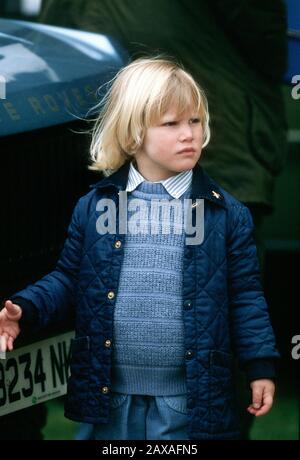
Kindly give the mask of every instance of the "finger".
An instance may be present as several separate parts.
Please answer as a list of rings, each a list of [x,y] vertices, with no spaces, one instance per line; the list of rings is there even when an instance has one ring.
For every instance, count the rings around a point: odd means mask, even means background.
[[[254,415],[257,417],[262,416],[266,414],[271,410],[272,404],[267,404],[263,405],[259,410],[258,409]]]
[[[265,415],[271,410],[271,406],[268,406],[266,405],[264,406],[256,412],[255,416],[258,417]]]
[[[13,350],[13,346],[14,338],[11,336],[10,336],[7,341],[7,346],[9,351],[12,351]]]
[[[273,398],[271,394],[269,394],[264,398],[264,402],[261,408],[257,409],[253,408],[253,407],[251,404],[247,409],[247,411],[256,417],[265,415],[266,414],[270,411],[273,405]]]
[[[5,307],[7,311],[7,315],[8,319],[13,320],[19,320],[21,316],[21,309],[17,304],[13,304],[13,302],[9,300],[8,299],[5,303]]]
[[[2,335],[3,339],[3,343],[5,347],[5,350],[3,351],[7,351],[7,342],[9,337],[7,333],[8,332],[3,332]]]
[[[258,387],[255,387],[252,392],[252,407],[255,409],[259,409],[262,405],[263,402],[262,397],[263,391],[262,393],[262,388]]]
[[[256,416],[259,416],[264,415],[269,412],[272,407],[273,403],[273,398],[271,394],[268,394],[264,396],[264,399],[263,406],[257,411]]]
[[[4,303],[4,307],[7,309],[11,308],[13,306],[13,302],[10,300],[6,300]]]
[[[0,338],[0,350],[1,352],[5,352],[7,348],[7,339],[6,335],[1,335]]]
[[[248,405],[247,411],[252,415],[256,415],[256,414],[258,410],[259,409],[254,409],[251,404],[249,407]]]

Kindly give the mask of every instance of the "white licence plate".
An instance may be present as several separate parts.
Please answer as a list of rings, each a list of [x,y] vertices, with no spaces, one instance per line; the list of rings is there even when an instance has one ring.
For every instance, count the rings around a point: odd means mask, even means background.
[[[74,330],[45,340],[43,340],[29,345],[6,353],[6,359],[0,359],[0,416],[64,395],[67,388],[67,380],[69,376],[70,370],[69,364],[71,339],[74,337]]]

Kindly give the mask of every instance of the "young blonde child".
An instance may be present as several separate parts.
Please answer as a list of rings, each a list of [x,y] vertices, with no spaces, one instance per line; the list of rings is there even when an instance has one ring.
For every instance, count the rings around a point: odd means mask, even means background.
[[[74,420],[93,424],[93,439],[237,439],[240,434],[232,377],[232,363],[235,355],[246,374],[253,395],[247,410],[255,416],[265,415],[271,409],[274,395],[274,361],[278,356],[261,285],[250,211],[214,182],[200,166],[201,155],[210,138],[208,106],[204,93],[189,73],[171,60],[156,57],[136,60],[121,70],[113,80],[94,128],[91,149],[92,169],[104,172],[105,177],[93,186],[90,192],[79,200],[74,210],[64,247],[56,267],[50,274],[11,297],[0,313],[1,348],[11,350],[20,330],[40,329],[51,323],[62,321],[74,308],[76,317],[75,338],[72,343],[71,372],[64,415]]]

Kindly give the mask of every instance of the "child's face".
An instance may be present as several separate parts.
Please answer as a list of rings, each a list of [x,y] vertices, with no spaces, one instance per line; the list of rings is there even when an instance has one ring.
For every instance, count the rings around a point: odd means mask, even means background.
[[[203,131],[200,118],[193,110],[189,109],[181,116],[177,116],[177,111],[171,107],[154,126],[149,127],[146,131],[144,142],[142,146],[138,151],[135,156],[140,173],[147,179],[151,181],[163,180],[176,174],[193,168],[200,158],[203,140]]]

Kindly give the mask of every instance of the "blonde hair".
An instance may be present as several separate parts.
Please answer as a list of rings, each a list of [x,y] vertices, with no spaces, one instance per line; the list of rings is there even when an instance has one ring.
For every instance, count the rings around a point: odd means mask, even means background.
[[[146,129],[156,123],[172,104],[176,107],[179,115],[183,114],[188,107],[192,107],[200,117],[203,130],[203,147],[207,145],[210,138],[209,117],[207,100],[203,90],[196,82],[191,75],[175,62],[158,56],[151,58],[140,58],[121,69],[111,81],[109,89],[100,103],[100,113],[92,130],[92,140],[90,150],[90,156],[92,163],[87,169],[102,171],[106,177],[119,168],[128,160],[132,160],[137,149],[142,146]]]

